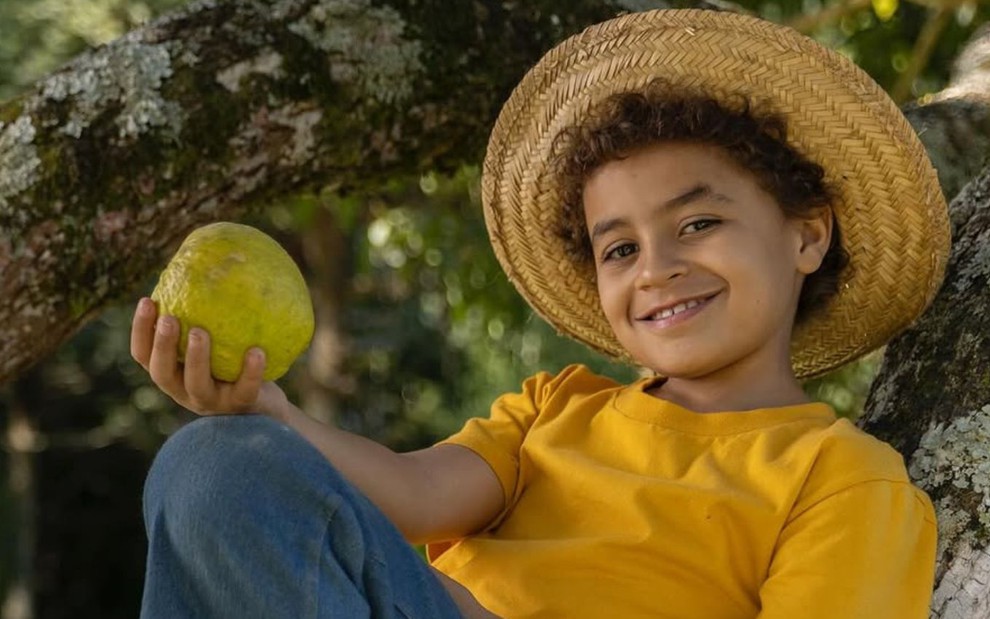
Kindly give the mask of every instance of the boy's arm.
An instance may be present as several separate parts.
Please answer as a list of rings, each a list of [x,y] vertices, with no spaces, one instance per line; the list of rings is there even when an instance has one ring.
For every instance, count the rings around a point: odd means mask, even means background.
[[[907,482],[878,480],[862,482],[821,500],[794,517],[781,532],[767,579],[760,590],[761,612],[758,619],[788,619],[795,617],[810,619],[927,619],[933,586],[936,543],[936,527],[934,511],[927,496]]]
[[[260,412],[273,417],[292,427],[312,444],[352,483],[371,499],[411,542],[435,541],[460,537],[478,530],[497,515],[503,504],[503,490],[494,473],[480,456],[467,449],[450,445],[442,445],[407,454],[398,454],[370,440],[318,422],[291,404],[276,383],[263,381],[264,359],[248,353],[242,374],[234,384],[214,380],[210,373],[210,336],[201,330],[191,332],[184,365],[177,362],[179,328],[175,317],[164,317],[158,322],[154,304],[148,299],[142,299],[135,313],[131,333],[131,353],[135,360],[148,371],[154,383],[180,405],[200,415]]]
[[[409,453],[397,453],[373,441],[319,422],[286,400],[276,410],[264,412],[296,430],[322,453],[345,477],[365,494],[399,529],[409,542],[422,543],[462,537],[479,530],[502,510],[503,492],[500,482],[486,462],[471,450],[454,445],[440,445]]]

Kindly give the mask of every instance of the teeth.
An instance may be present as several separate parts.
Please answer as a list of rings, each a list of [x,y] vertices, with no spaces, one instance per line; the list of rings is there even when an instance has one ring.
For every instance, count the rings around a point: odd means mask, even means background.
[[[691,300],[687,302],[679,304],[671,308],[664,309],[660,313],[656,314],[651,318],[655,320],[660,319],[665,319],[701,304],[699,300]]]

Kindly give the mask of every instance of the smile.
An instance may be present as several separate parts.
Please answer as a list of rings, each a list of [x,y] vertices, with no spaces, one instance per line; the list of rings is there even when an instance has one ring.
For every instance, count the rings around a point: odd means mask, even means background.
[[[700,312],[716,295],[685,301],[671,307],[665,308],[648,315],[640,319],[641,321],[651,323],[651,326],[663,328],[678,324],[686,320]]]
[[[682,303],[675,306],[675,307],[662,310],[659,314],[656,314],[650,318],[654,320],[667,318],[680,313],[688,309],[695,307],[702,302],[698,300],[691,300],[686,303]]]

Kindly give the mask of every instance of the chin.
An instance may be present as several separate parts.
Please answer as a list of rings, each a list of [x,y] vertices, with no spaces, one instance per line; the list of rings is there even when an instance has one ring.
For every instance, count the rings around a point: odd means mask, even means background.
[[[680,379],[690,379],[703,377],[720,369],[719,365],[704,359],[680,359],[676,360],[666,359],[659,359],[655,357],[637,356],[636,360],[643,367],[647,368],[664,377]]]
[[[679,364],[675,364],[667,366],[662,366],[650,367],[656,373],[667,378],[672,378],[681,380],[702,378],[715,372],[719,368],[715,368],[700,366],[687,366]]]

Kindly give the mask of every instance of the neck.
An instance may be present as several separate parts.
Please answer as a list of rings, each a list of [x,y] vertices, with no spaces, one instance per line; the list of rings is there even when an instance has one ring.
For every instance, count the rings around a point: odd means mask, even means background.
[[[756,359],[749,359],[750,363],[739,363],[702,376],[692,377],[667,377],[647,389],[650,394],[667,400],[689,410],[701,413],[708,412],[737,411],[786,406],[807,403],[812,401],[804,392],[794,375],[788,354],[778,355],[773,363],[756,363]]]

